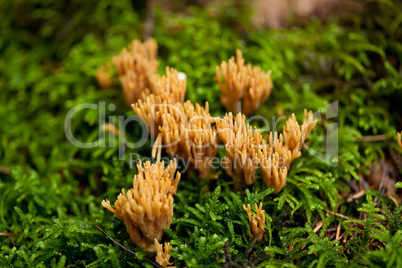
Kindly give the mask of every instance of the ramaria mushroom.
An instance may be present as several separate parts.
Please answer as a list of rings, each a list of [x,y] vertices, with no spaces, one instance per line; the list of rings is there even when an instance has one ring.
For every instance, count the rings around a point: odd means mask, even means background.
[[[261,167],[263,177],[267,187],[275,189],[275,194],[285,187],[287,174],[292,161],[301,155],[301,148],[317,121],[312,119],[312,113],[305,110],[303,124],[299,125],[294,114],[290,118],[286,123],[283,135],[276,132],[269,134],[269,144],[261,135],[259,129],[253,128],[245,122],[247,117],[239,112],[234,118],[232,113],[227,114],[224,118],[216,120],[216,124],[220,138],[224,143],[229,156],[224,158],[223,166],[227,174],[235,181],[244,181],[245,185],[250,185],[254,183],[256,170]]]
[[[269,71],[265,73],[258,67],[252,67],[250,63],[246,65],[240,50],[236,50],[236,59],[233,57],[229,59],[228,63],[223,61],[220,66],[216,66],[216,74],[215,79],[218,83],[221,91],[221,103],[228,110],[236,113],[241,111],[238,109],[239,102],[242,102],[242,107],[241,112],[244,114],[250,114],[257,110],[263,102],[267,100],[272,90],[273,86],[270,76],[271,72]]]
[[[132,108],[137,114],[147,125],[148,130],[152,138],[155,139],[159,133],[159,127],[162,126],[162,115],[167,113],[177,116],[181,116],[182,109],[181,105],[184,100],[186,89],[186,80],[179,79],[179,74],[175,69],[167,67],[166,70],[166,76],[161,76],[163,77],[156,76],[153,83],[153,94],[148,95],[143,92],[142,99],[139,99],[136,104],[132,104]]]
[[[262,202],[260,202],[259,207],[258,207],[256,203],[254,205],[256,210],[256,214],[252,215],[251,210],[250,204],[247,205],[243,204],[243,209],[246,210],[249,219],[249,223],[251,230],[251,238],[256,238],[258,243],[262,241],[265,230],[264,231],[265,223],[265,210],[262,210]]]
[[[254,129],[249,125],[245,123],[245,116],[240,113],[238,113],[234,118],[232,113],[229,113],[223,118],[216,121],[217,126],[220,139],[224,142],[226,150],[229,155],[224,158],[223,167],[228,175],[235,181],[243,181],[247,185],[252,185],[255,181],[255,172],[258,168],[263,155],[262,154],[262,137],[259,129],[255,128]]]
[[[163,161],[152,164],[148,161],[142,166],[141,161],[137,166],[139,173],[133,177],[133,188],[126,192],[122,188],[122,193],[118,196],[113,210],[108,200],[102,200],[102,206],[115,214],[117,218],[123,221],[133,243],[149,252],[155,252],[156,250],[154,239],[161,240],[165,227],[169,227],[171,223],[173,215],[173,196],[176,192],[178,183],[181,175],[178,171],[175,177],[177,162],[172,160],[166,168]]]
[[[165,94],[159,95],[150,94],[150,95],[145,97],[144,100],[138,100],[138,103],[132,104],[132,108],[147,126],[148,131],[152,139],[156,139],[156,138],[160,132],[159,128],[162,126],[162,115],[166,114],[170,114],[180,116],[181,107],[181,103],[174,103],[171,97]]]
[[[157,60],[157,50],[158,46],[155,40],[150,39],[143,43],[139,40],[135,40],[129,45],[128,49],[124,48],[119,55],[113,57],[113,63],[118,73],[120,82],[122,84],[125,101],[128,107],[135,102],[142,97],[142,96],[145,91],[148,95],[152,89],[152,83],[155,78],[159,63]]]
[[[157,239],[154,239],[157,254],[156,258],[156,262],[160,265],[165,268],[166,266],[174,264],[169,262],[170,257],[170,251],[171,247],[169,243],[164,243],[164,249],[163,251],[162,244],[159,243]]]
[[[311,111],[309,113],[305,108],[304,112],[304,116],[302,125],[300,127],[294,114],[288,119],[283,129],[283,133],[285,145],[288,149],[292,151],[296,149],[301,151],[301,148],[307,138],[309,134],[315,126],[318,120],[313,120],[313,115]]]
[[[178,71],[170,67],[166,67],[166,75],[162,76],[156,76],[153,81],[152,88],[152,93],[155,95],[165,95],[169,96],[171,103],[175,104],[176,103],[183,103],[186,91],[186,86],[187,84],[186,79],[181,79]]]
[[[109,63],[105,63],[99,70],[97,70],[94,76],[101,88],[106,89],[111,88],[113,85],[113,81],[110,72],[110,65]]]
[[[303,122],[301,126],[298,123],[294,114],[287,120],[283,130],[283,134],[277,135],[279,134],[270,132],[269,141],[269,146],[264,144],[263,151],[263,159],[261,163],[261,168],[266,186],[269,188],[274,188],[277,194],[286,184],[287,173],[293,160],[301,156],[301,152],[300,151],[309,134],[315,126],[318,120],[313,120],[312,112],[307,113],[305,108]]]
[[[177,156],[190,161],[194,168],[199,171],[200,178],[206,178],[210,173],[210,166],[212,159],[216,156],[218,148],[217,147],[218,138],[216,129],[212,124],[213,120],[209,113],[208,101],[203,108],[197,104],[194,106],[189,100],[180,107],[179,115],[172,113],[166,113],[162,115],[162,125],[160,128],[160,133],[154,144],[152,156],[158,160],[160,157],[162,144],[164,144],[167,153],[173,156]]]

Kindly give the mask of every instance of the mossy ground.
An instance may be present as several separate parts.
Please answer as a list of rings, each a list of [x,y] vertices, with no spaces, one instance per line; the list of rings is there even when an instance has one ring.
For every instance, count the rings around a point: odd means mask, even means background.
[[[313,20],[305,26],[274,30],[255,30],[248,21],[249,8],[241,6],[234,8],[223,7],[218,14],[211,15],[201,7],[190,7],[173,14],[156,7],[154,37],[159,45],[160,73],[169,65],[185,73],[188,79],[187,98],[194,102],[209,101],[211,113],[221,116],[225,111],[219,102],[219,88],[213,80],[216,65],[234,55],[237,48],[243,49],[245,59],[265,70],[271,69],[275,87],[269,99],[257,113],[267,118],[294,113],[300,118],[304,108],[316,111],[338,100],[338,116],[319,123],[310,136],[310,148],[323,153],[328,123],[338,123],[338,160],[330,165],[306,152],[292,164],[285,189],[277,195],[266,189],[262,180],[241,192],[236,192],[231,181],[221,168],[213,171],[219,174],[218,180],[201,180],[191,172],[182,177],[175,200],[173,223],[162,238],[173,246],[171,253],[177,267],[251,266],[355,266],[402,267],[401,195],[398,189],[394,188],[396,202],[387,196],[389,189],[372,187],[358,198],[349,198],[374,176],[370,166],[379,162],[385,174],[396,182],[400,179],[401,152],[396,142],[396,132],[402,129],[401,105],[402,97],[402,34],[401,3],[382,0],[364,4],[364,14],[352,14],[323,23]],[[133,111],[125,107],[118,81],[111,90],[102,90],[94,78],[95,71],[135,38],[142,38],[146,12],[144,3],[127,1],[34,1],[3,1],[0,5],[1,22],[0,53],[0,233],[18,234],[18,236],[1,235],[0,267],[123,267],[148,265],[140,260],[145,253],[132,245],[122,223],[100,205],[102,199],[114,199],[122,188],[129,188],[136,170],[130,168],[129,155],[136,152],[142,157],[150,157],[150,142],[140,148],[126,150],[126,161],[118,161],[118,148],[81,149],[72,145],[65,137],[64,122],[67,112],[77,104],[103,102],[116,105],[116,111],[107,111],[106,116],[133,115]],[[85,109],[74,116],[72,131],[77,139],[87,142],[98,141],[98,110]],[[261,202],[267,214],[266,234],[262,243],[255,243],[249,238],[250,230],[242,204]],[[118,241],[137,252],[138,259],[114,244],[96,229],[96,224]],[[140,136],[138,125],[132,124],[125,130],[129,140],[134,141]]]

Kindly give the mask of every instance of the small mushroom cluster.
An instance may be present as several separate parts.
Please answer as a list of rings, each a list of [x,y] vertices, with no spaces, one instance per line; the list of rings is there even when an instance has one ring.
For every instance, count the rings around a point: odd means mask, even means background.
[[[176,161],[171,161],[165,169],[165,164],[163,161],[152,164],[146,161],[143,166],[141,162],[137,165],[138,170],[138,174],[134,176],[133,183],[133,187],[126,192],[123,188],[117,199],[114,210],[107,199],[102,201],[102,206],[115,214],[117,218],[123,221],[133,243],[153,253],[156,249],[155,244],[155,239],[159,241],[161,240],[165,227],[169,227],[171,223],[173,215],[173,195],[176,194],[178,182],[180,181],[181,175],[176,169],[177,165]]]
[[[247,185],[252,185],[255,181],[255,173],[259,166],[262,156],[262,148],[261,143],[263,139],[258,128],[253,128],[249,125],[245,123],[246,118],[244,114],[238,113],[234,118],[231,112],[221,119],[217,119],[216,124],[219,134],[220,139],[222,140],[228,153],[223,160],[223,167],[228,175],[235,181],[243,181]]]
[[[245,115],[239,113],[234,117],[232,113],[228,113],[223,119],[217,119],[216,123],[220,139],[224,142],[228,155],[225,159],[223,167],[228,175],[236,181],[242,181],[247,185],[252,185],[255,181],[255,173],[259,166],[262,171],[264,180],[268,188],[275,188],[276,194],[285,186],[286,182],[287,172],[292,161],[301,155],[300,151],[309,134],[316,124],[311,111],[308,113],[305,109],[303,122],[301,126],[298,123],[294,114],[288,119],[282,133],[278,136],[277,132],[269,133],[269,144],[262,136],[259,129],[251,127],[246,121]]]
[[[165,268],[166,267],[169,265],[174,264],[169,262],[170,256],[170,251],[171,247],[170,243],[166,242],[164,244],[165,250],[163,250],[162,246],[157,239],[155,239],[156,253],[157,251],[156,261],[158,264]]]
[[[221,91],[221,102],[226,109],[235,113],[240,112],[239,106],[242,105],[241,112],[247,115],[253,113],[259,108],[261,104],[267,100],[272,90],[273,86],[270,76],[271,72],[264,72],[258,67],[253,67],[250,63],[246,65],[241,50],[236,50],[236,60],[235,57],[230,58],[228,62],[222,62],[220,66],[216,66],[216,74],[215,79],[218,83]]]
[[[159,65],[157,58],[157,50],[158,46],[155,40],[151,39],[143,43],[139,40],[135,40],[129,45],[128,49],[124,48],[119,55],[113,57],[113,63],[118,73],[120,82],[122,86],[124,94],[124,98],[128,107],[142,97],[143,92],[148,92],[152,89],[152,85]]]
[[[210,172],[210,164],[212,160],[216,155],[218,150],[218,139],[216,127],[212,126],[213,120],[209,112],[208,102],[206,102],[205,107],[201,107],[197,102],[195,106],[189,101],[187,101],[182,105],[176,105],[177,109],[174,113],[167,113],[162,115],[162,126],[160,126],[160,133],[154,144],[153,153],[153,158],[160,159],[162,144],[163,144],[168,154],[188,160],[199,173],[200,177],[204,178],[208,176]]]
[[[182,80],[178,79],[178,73],[175,69],[167,67],[166,70],[166,76],[156,77],[154,81],[153,94],[146,95],[143,91],[143,97],[133,104],[131,104],[132,108],[137,114],[146,124],[149,132],[152,138],[156,138],[159,133],[159,129],[162,125],[162,115],[167,114],[178,114],[181,104],[184,100],[186,89],[186,80]]]
[[[243,204],[243,208],[247,213],[249,220],[249,224],[251,229],[252,235],[251,233],[251,238],[256,238],[258,242],[262,241],[265,230],[264,231],[265,223],[265,210],[262,210],[262,203],[260,203],[258,208],[257,204],[254,204],[256,210],[256,214],[252,216],[250,204],[247,205]]]

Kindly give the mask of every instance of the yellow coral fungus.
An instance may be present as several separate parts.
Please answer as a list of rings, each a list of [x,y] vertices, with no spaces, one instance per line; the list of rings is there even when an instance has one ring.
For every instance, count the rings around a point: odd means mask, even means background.
[[[276,193],[283,189],[286,183],[287,172],[287,168],[283,161],[280,157],[278,153],[274,153],[273,155],[263,159],[261,163],[261,169],[263,174],[263,178],[265,183],[268,188],[274,188]]]
[[[398,144],[400,147],[402,151],[402,137],[401,139],[402,132],[398,133],[397,134],[397,138]]]
[[[186,91],[186,86],[187,84],[186,79],[179,79],[179,75],[178,71],[170,67],[166,67],[166,75],[161,77],[160,76],[156,76],[153,82],[152,87],[153,91],[151,92],[155,95],[163,95],[165,99],[167,95],[171,99],[171,103],[175,104],[176,103],[183,103]]]
[[[115,209],[112,208],[108,200],[103,200],[101,205],[110,211],[115,214],[117,218],[123,221],[133,243],[146,250],[152,252],[156,251],[154,239],[161,240],[164,230],[164,228],[170,226],[173,215],[173,196],[176,192],[178,183],[181,175],[178,171],[174,177],[177,165],[176,161],[171,161],[167,167],[164,166],[164,162],[158,162],[154,164],[147,162],[142,166],[141,161],[137,166],[139,173],[133,177],[133,188],[126,192],[122,188],[122,193],[118,196],[115,205]]]
[[[170,256],[170,251],[171,247],[169,243],[164,243],[164,247],[165,249],[163,251],[162,244],[160,244],[156,238],[154,239],[156,251],[157,252],[156,261],[158,264],[165,268],[166,267],[169,265],[174,264],[169,262]]]
[[[246,210],[249,220],[250,227],[252,232],[251,237],[252,238],[256,238],[258,242],[262,241],[265,230],[264,231],[265,223],[265,210],[262,210],[262,202],[261,202],[258,208],[257,204],[254,204],[256,210],[256,214],[252,216],[250,204],[247,205],[243,204],[243,209]]]
[[[283,135],[276,132],[269,134],[269,144],[261,135],[259,129],[253,128],[249,125],[245,123],[246,117],[240,113],[233,117],[232,113],[227,114],[224,118],[216,120],[216,124],[220,138],[224,143],[229,156],[224,159],[223,166],[227,174],[236,181],[244,181],[246,185],[254,184],[255,178],[255,172],[260,166],[267,187],[274,188],[276,193],[280,191],[285,186],[286,182],[287,173],[292,161],[301,155],[301,149],[302,145],[315,125],[317,121],[312,119],[312,113],[305,110],[303,124],[299,125],[294,114],[290,118],[286,123]]]
[[[149,133],[154,140],[157,137],[160,131],[159,128],[162,124],[162,115],[167,114],[171,114],[177,116],[181,116],[181,103],[174,103],[169,95],[158,95],[150,94],[152,95],[146,96],[144,100],[138,100],[138,103],[132,104],[132,108],[137,114],[145,123],[147,126]]]
[[[313,120],[313,116],[311,110],[309,113],[305,108],[304,112],[304,116],[302,125],[300,127],[294,114],[287,120],[286,124],[283,129],[283,133],[285,144],[288,149],[292,151],[296,149],[300,150],[303,144],[307,138],[309,134],[315,126],[318,120]]]
[[[260,163],[262,156],[262,137],[259,129],[255,128],[254,129],[249,125],[245,123],[245,116],[240,113],[238,113],[234,118],[232,113],[229,113],[223,118],[216,121],[217,126],[220,139],[224,142],[226,150],[230,156],[224,158],[223,167],[228,175],[236,181],[243,181],[247,185],[253,184],[255,180],[255,173]]]
[[[246,65],[240,50],[236,50],[236,60],[233,56],[228,62],[229,63],[223,61],[220,66],[216,66],[216,74],[215,79],[218,83],[221,91],[221,102],[225,108],[233,112],[240,112],[238,108],[240,100],[242,107],[241,112],[245,114],[249,114],[257,110],[263,102],[267,100],[271,92],[273,85],[270,76],[270,71],[266,73],[262,71],[259,67],[252,67],[250,63]]]
[[[217,153],[217,130],[211,125],[212,119],[209,113],[208,101],[204,108],[197,104],[194,106],[189,100],[181,106],[175,106],[180,108],[180,115],[168,113],[162,114],[162,125],[160,128],[160,135],[154,144],[153,153],[154,158],[159,147],[157,160],[160,156],[160,148],[163,142],[168,154],[175,156],[181,157],[190,161],[197,170],[202,178],[208,176],[210,172],[210,163]]]
[[[157,56],[157,43],[153,40],[149,40],[143,43],[138,40],[134,40],[129,46],[128,49],[124,48],[119,55],[113,57],[113,63],[117,70],[123,89],[125,101],[128,106],[135,102],[142,97],[143,92],[149,92],[152,88],[152,83],[155,78],[159,63],[156,58]]]
[[[269,135],[269,146],[264,146],[263,152],[265,158],[270,157],[271,157],[276,153],[278,154],[282,165],[280,166],[285,166],[289,169],[291,162],[295,159],[299,157],[300,157],[301,153],[299,149],[297,148],[290,150],[284,142],[283,139],[283,133],[279,134],[279,138],[277,132],[272,133],[272,131]]]
[[[278,132],[270,133],[268,146],[263,140],[263,158],[261,165],[264,180],[268,188],[275,188],[275,193],[279,192],[285,185],[288,170],[292,161],[301,155],[300,151],[309,134],[316,124],[318,122],[312,118],[312,112],[307,113],[305,109],[303,122],[301,126],[298,123],[294,114],[288,119],[285,126],[284,125],[283,133],[278,136]]]
[[[156,138],[159,133],[159,127],[162,126],[162,114],[171,114],[177,116],[181,116],[182,110],[181,104],[184,100],[186,89],[186,80],[180,80],[178,77],[178,73],[175,69],[167,67],[166,70],[166,76],[156,77],[153,83],[153,90],[154,94],[147,95],[147,94],[143,92],[142,99],[139,99],[136,104],[132,104],[132,108],[137,114],[147,125],[148,130],[152,138]]]

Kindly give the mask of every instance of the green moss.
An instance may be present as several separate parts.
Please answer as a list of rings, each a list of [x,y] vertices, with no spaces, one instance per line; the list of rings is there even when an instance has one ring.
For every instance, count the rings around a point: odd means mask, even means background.
[[[167,230],[162,241],[169,241],[173,247],[171,253],[177,267],[221,266],[227,264],[270,266],[360,266],[401,267],[401,208],[375,190],[368,191],[366,196],[349,202],[345,198],[351,191],[349,183],[368,175],[370,165],[382,158],[389,159],[393,151],[400,153],[395,140],[396,129],[401,130],[401,69],[402,55],[401,4],[388,1],[375,1],[366,7],[365,15],[349,15],[341,20],[322,23],[314,20],[303,27],[272,30],[256,30],[251,27],[247,16],[249,8],[240,6],[213,16],[200,7],[191,7],[178,14],[171,14],[157,7],[153,36],[159,43],[160,74],[168,65],[186,73],[188,81],[187,98],[195,102],[209,101],[212,114],[221,116],[225,111],[219,102],[219,88],[213,80],[216,65],[232,56],[237,48],[243,49],[245,59],[265,70],[271,69],[275,87],[269,99],[256,113],[270,119],[281,109],[286,116],[294,112],[300,119],[304,108],[318,110],[338,100],[339,116],[328,119],[327,123],[338,123],[338,159],[328,165],[307,152],[292,164],[286,187],[277,195],[266,189],[258,172],[256,183],[242,192],[234,191],[233,183],[221,169],[214,170],[221,175],[218,180],[202,181],[190,172],[180,182],[175,202],[173,223]],[[1,20],[0,55],[0,166],[11,170],[0,173],[0,232],[18,234],[20,236],[0,236],[0,266],[9,267],[124,267],[149,265],[139,259],[146,254],[131,243],[122,223],[99,205],[103,198],[113,199],[122,188],[129,188],[136,170],[130,168],[130,152],[146,158],[150,155],[150,142],[141,148],[126,150],[125,161],[118,160],[118,147],[81,149],[70,144],[64,134],[64,119],[69,110],[77,104],[105,102],[105,106],[115,103],[116,111],[106,111],[106,116],[133,115],[124,105],[120,88],[117,83],[111,90],[101,90],[93,77],[96,70],[131,41],[142,36],[145,2],[137,3],[134,8],[130,1],[74,1],[51,3],[47,1],[6,1],[0,5]],[[117,145],[117,137],[98,138],[98,111],[87,109],[74,115],[72,132],[82,142],[106,141]],[[262,243],[252,243],[247,216],[241,205],[262,202],[266,213],[265,235]],[[326,130],[320,122],[311,135],[310,148],[323,153]],[[114,245],[96,229],[95,225],[101,226],[108,234],[138,253],[138,259]],[[345,242],[328,237],[328,230],[339,224],[343,235],[354,236]],[[136,124],[127,127],[127,138],[133,142],[141,134]],[[374,142],[360,141],[361,136],[385,134],[385,140]],[[349,220],[335,216],[332,212],[343,213]],[[315,233],[316,224],[321,221],[324,225]],[[365,214],[365,221],[358,217]]]

